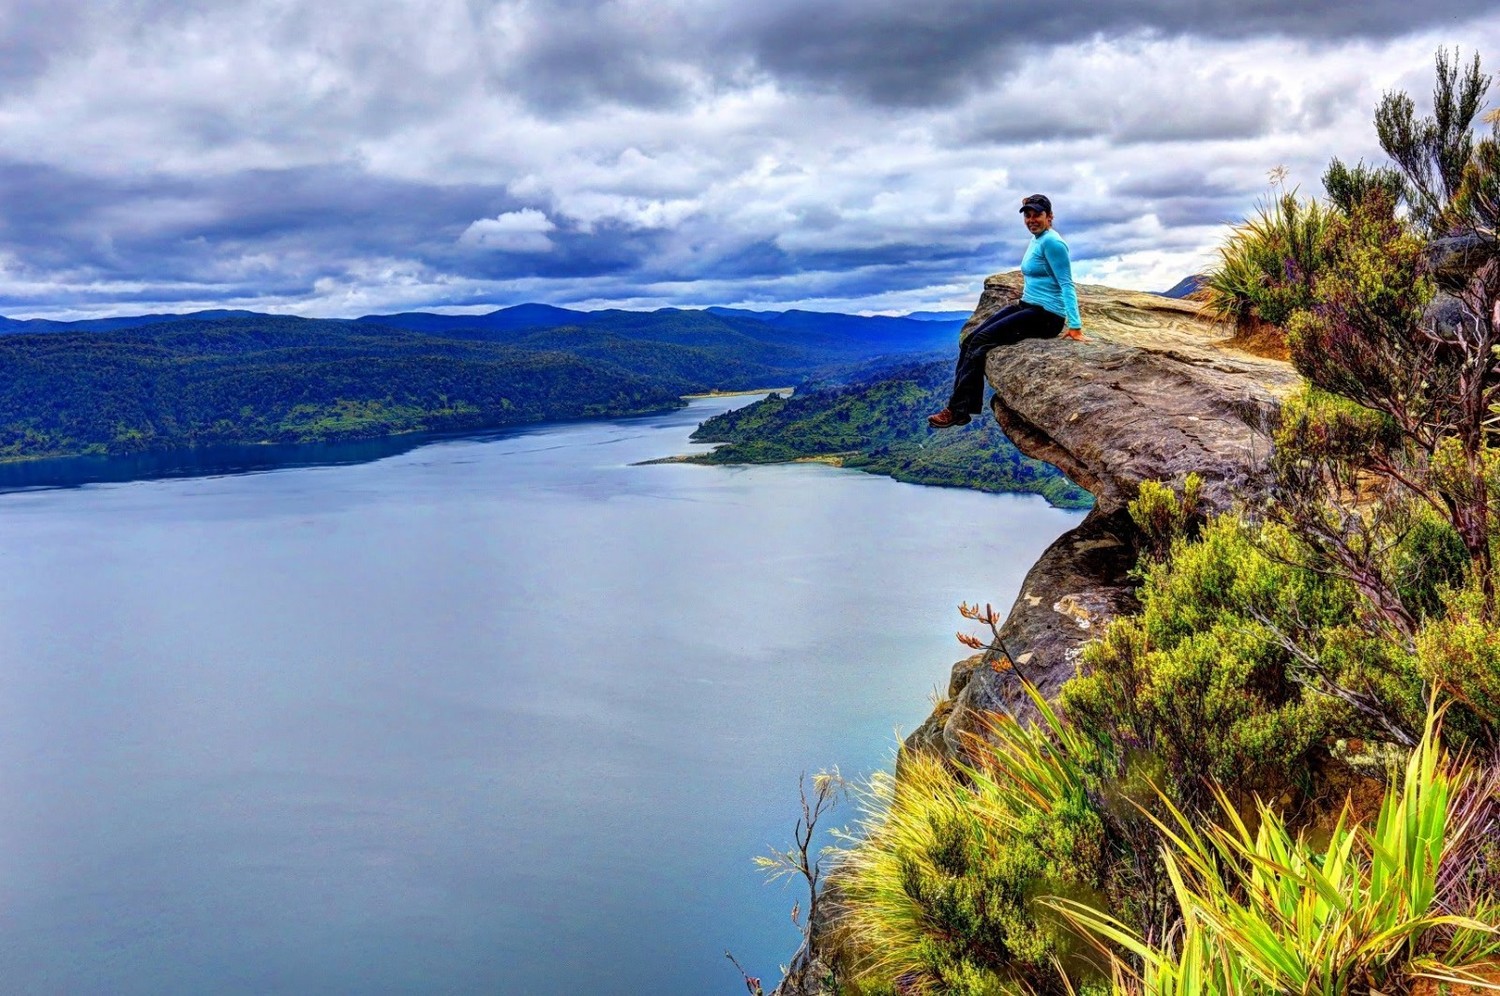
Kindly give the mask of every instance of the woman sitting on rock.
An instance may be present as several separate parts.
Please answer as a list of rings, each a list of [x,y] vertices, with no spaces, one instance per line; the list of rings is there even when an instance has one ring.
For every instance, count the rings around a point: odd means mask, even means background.
[[[961,341],[953,389],[947,407],[927,418],[930,426],[942,429],[967,423],[982,410],[985,359],[990,349],[1032,338],[1046,338],[1060,335],[1082,342],[1083,334],[1076,291],[1073,283],[1068,246],[1054,230],[1051,202],[1047,196],[1035,193],[1023,199],[1021,209],[1026,227],[1034,237],[1024,253],[1020,268],[1024,278],[1024,290],[1019,302],[995,313]]]

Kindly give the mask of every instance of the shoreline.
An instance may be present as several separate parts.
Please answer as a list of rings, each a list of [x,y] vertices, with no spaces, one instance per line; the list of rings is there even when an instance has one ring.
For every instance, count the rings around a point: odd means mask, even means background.
[[[301,440],[220,441],[150,449],[129,453],[74,453],[0,457],[0,494],[104,484],[255,473],[287,467],[360,464],[393,456],[433,443],[533,431],[555,425],[648,418],[682,410],[688,405],[682,396],[675,405],[611,414],[529,420],[439,429],[406,429],[382,434]]]
[[[795,387],[787,386],[746,390],[719,390],[681,395],[682,399],[689,400],[758,395],[765,395],[773,393],[789,395],[795,392]]]
[[[848,458],[860,455],[860,451],[795,456],[779,460],[767,461],[717,462],[707,459],[713,451],[695,454],[678,454],[635,462],[630,466],[673,465],[690,465],[708,467],[759,467],[815,464],[853,471],[918,487],[950,488],[997,496],[1022,497],[1035,497],[1058,511],[1087,513],[1094,507],[1092,503],[1087,505],[1059,504],[1040,491],[1030,490],[995,489],[920,479],[914,476],[905,476],[885,470],[861,466],[849,467]]]

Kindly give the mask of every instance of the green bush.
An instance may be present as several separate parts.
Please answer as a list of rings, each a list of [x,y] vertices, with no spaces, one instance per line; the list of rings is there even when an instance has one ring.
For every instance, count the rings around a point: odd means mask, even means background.
[[[1255,320],[1279,327],[1285,325],[1293,313],[1312,305],[1311,286],[1322,265],[1322,235],[1332,213],[1314,199],[1300,199],[1293,190],[1258,206],[1255,216],[1234,227],[1225,243],[1218,249],[1219,263],[1207,276],[1208,307],[1221,318],[1243,328]]]
[[[1486,620],[1483,595],[1475,586],[1471,585],[1459,591],[1449,593],[1445,614],[1432,620],[1417,635],[1418,660],[1423,678],[1465,707],[1457,714],[1471,713],[1480,724],[1493,730],[1500,722],[1500,629]]]
[[[1081,656],[1080,675],[1063,686],[1062,709],[1076,722],[1159,759],[1176,799],[1197,800],[1204,779],[1215,778],[1237,794],[1307,794],[1330,744],[1337,736],[1365,730],[1360,715],[1337,690],[1379,695],[1404,703],[1416,723],[1422,706],[1415,662],[1390,642],[1371,636],[1355,624],[1361,610],[1359,595],[1348,583],[1295,566],[1297,541],[1277,526],[1253,527],[1230,515],[1208,522],[1198,540],[1176,539],[1167,560],[1145,566],[1139,615],[1119,618]]]
[[[1331,202],[1338,210],[1347,215],[1377,196],[1393,210],[1401,197],[1404,187],[1403,179],[1397,170],[1386,167],[1367,167],[1361,160],[1350,168],[1335,156],[1323,175],[1322,182]]]
[[[1190,473],[1186,477],[1180,494],[1168,485],[1150,480],[1141,482],[1137,498],[1129,503],[1127,509],[1132,520],[1143,534],[1148,552],[1158,560],[1169,552],[1173,539],[1186,535],[1190,528],[1196,525],[1200,514],[1200,503],[1203,480],[1197,473]]]

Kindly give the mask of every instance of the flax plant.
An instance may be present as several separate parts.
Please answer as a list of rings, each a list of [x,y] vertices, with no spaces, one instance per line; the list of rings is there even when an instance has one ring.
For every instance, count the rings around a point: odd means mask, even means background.
[[[1415,977],[1500,989],[1475,973],[1500,959],[1500,931],[1494,919],[1494,897],[1461,897],[1458,905],[1443,887],[1443,872],[1475,838],[1476,820],[1493,809],[1494,779],[1476,781],[1472,766],[1447,756],[1438,740],[1438,717],[1434,710],[1398,784],[1389,787],[1372,828],[1353,819],[1347,804],[1323,846],[1315,849],[1304,835],[1293,834],[1271,806],[1259,803],[1253,830],[1221,790],[1215,790],[1223,819],[1217,823],[1195,821],[1163,797],[1166,819],[1151,817],[1164,837],[1163,859],[1184,921],[1173,946],[1158,949],[1110,914],[1075,900],[1055,899],[1047,902],[1113,954],[1118,991],[1156,996],[1342,996],[1347,993],[1401,991]],[[1476,803],[1475,784],[1489,795]]]
[[[969,738],[971,762],[956,768],[931,755],[911,754],[902,757],[900,780],[878,775],[863,794],[866,815],[838,857],[834,872],[840,888],[842,947],[860,993],[937,993],[968,996],[1060,989],[1054,965],[1063,961],[1078,975],[1081,946],[1062,918],[1036,901],[1042,895],[1096,896],[1106,864],[1103,826],[1090,801],[1089,757],[1100,748],[1073,731],[1031,685],[1022,683],[1040,712],[1040,722],[1027,726],[1006,715],[991,718],[985,736]]]
[[[1322,264],[1320,241],[1332,212],[1315,199],[1300,199],[1294,189],[1257,205],[1255,215],[1236,226],[1218,251],[1219,263],[1207,276],[1208,306],[1212,314],[1243,329],[1253,318],[1275,326],[1283,326],[1294,311],[1311,305],[1312,282]]]

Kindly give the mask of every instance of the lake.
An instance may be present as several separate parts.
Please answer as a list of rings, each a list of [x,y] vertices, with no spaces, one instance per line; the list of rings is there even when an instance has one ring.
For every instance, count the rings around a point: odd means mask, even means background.
[[[839,764],[847,775],[889,766],[897,736],[919,725],[963,648],[953,639],[959,600],[1009,605],[1029,564],[1082,514],[1055,510],[1036,498],[921,487],[819,465],[730,468],[635,463],[695,449],[686,438],[699,421],[751,398],[702,398],[671,414],[437,440],[370,462],[0,493],[0,974],[6,993],[338,993],[697,994],[745,992],[725,949],[771,984],[799,938],[787,915],[801,891],[764,883],[750,857],[791,841],[799,773]]]

